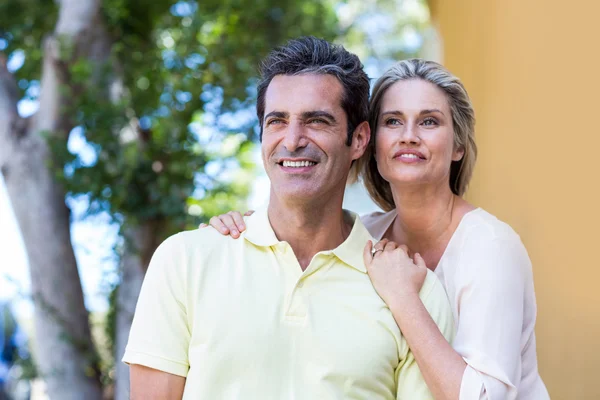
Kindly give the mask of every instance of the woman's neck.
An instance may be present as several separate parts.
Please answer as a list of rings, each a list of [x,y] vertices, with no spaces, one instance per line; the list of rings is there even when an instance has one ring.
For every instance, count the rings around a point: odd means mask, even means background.
[[[453,194],[449,187],[428,188],[424,187],[412,188],[396,188],[392,186],[394,200],[396,205],[397,217],[384,236],[398,243],[407,245],[412,253],[418,252],[425,260],[429,268],[433,270],[439,262],[451,238],[464,215],[474,207],[459,197]]]

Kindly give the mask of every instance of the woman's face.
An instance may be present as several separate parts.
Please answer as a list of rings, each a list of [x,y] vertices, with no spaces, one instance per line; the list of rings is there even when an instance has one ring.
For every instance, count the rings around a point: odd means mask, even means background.
[[[446,95],[442,90],[432,83],[419,79],[395,82],[383,95],[376,133],[376,142],[375,155],[379,172],[392,186],[419,185],[444,185],[449,188],[449,178],[451,162],[462,159],[463,149],[454,149],[454,135],[451,111]]]

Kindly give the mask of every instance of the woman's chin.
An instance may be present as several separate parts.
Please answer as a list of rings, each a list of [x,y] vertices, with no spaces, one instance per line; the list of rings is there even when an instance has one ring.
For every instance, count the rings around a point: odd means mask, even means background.
[[[385,179],[393,186],[409,186],[422,185],[426,183],[427,179],[421,174],[403,174],[394,176],[389,179]]]

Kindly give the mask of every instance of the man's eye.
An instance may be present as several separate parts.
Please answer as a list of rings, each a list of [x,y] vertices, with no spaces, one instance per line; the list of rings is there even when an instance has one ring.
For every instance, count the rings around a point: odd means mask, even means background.
[[[438,125],[438,121],[433,118],[425,118],[427,119],[423,120],[422,124],[426,126],[433,126]]]
[[[309,121],[310,124],[326,124],[327,122],[326,120],[318,118],[317,118]]]
[[[270,119],[272,120],[268,120],[267,123],[268,126],[273,125],[279,124],[283,122],[282,120],[274,119]]]

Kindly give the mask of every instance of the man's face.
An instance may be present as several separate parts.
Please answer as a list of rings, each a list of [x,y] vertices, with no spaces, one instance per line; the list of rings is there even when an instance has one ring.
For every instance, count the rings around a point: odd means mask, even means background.
[[[357,146],[354,138],[351,146],[346,146],[347,132],[347,116],[341,105],[343,88],[340,82],[332,75],[305,74],[293,76],[279,75],[274,77],[267,89],[265,99],[265,114],[263,122],[262,155],[265,168],[271,182],[271,193],[284,201],[306,203],[317,198],[328,199],[337,194],[343,194],[347,177],[352,161],[360,157],[364,151],[364,146]]]

